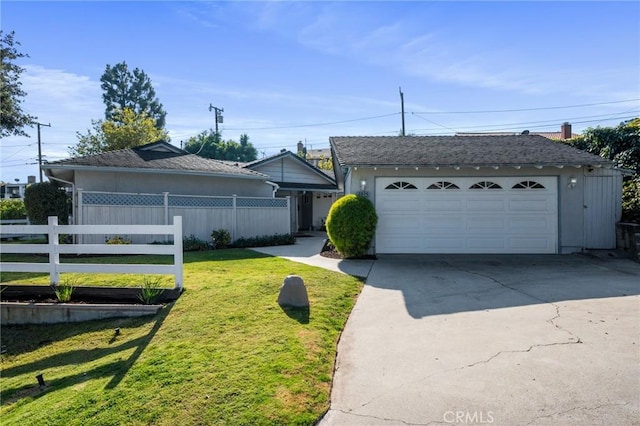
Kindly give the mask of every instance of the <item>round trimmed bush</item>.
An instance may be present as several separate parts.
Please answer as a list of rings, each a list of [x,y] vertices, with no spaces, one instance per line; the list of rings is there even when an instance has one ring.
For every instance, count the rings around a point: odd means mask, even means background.
[[[332,206],[329,212],[326,223],[327,233],[332,243],[340,254],[346,257],[356,257],[366,255],[374,236],[378,218],[376,213],[375,208],[369,199],[361,196],[350,194],[337,200]]]

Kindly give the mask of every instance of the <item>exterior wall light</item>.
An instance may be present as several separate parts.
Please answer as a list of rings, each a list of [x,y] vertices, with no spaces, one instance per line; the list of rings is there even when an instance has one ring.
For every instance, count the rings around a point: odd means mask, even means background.
[[[570,177],[569,180],[568,188],[572,189],[576,186],[578,181],[577,177]]]
[[[357,192],[357,195],[365,197],[369,197],[369,194],[367,190],[366,191],[367,182],[364,178],[360,180],[360,191]]]

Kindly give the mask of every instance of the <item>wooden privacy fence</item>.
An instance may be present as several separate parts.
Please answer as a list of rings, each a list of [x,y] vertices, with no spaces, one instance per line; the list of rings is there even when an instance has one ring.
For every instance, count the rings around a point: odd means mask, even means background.
[[[240,196],[204,196],[171,194],[167,192],[158,194],[100,192],[77,190],[76,224],[121,224],[125,225],[148,224],[169,224],[171,216],[181,216],[183,220],[183,234],[186,238],[192,235],[202,240],[210,242],[212,230],[225,229],[230,233],[233,240],[243,237],[247,238],[265,235],[292,233],[290,218],[291,203],[289,198],[244,197]],[[155,236],[151,235],[146,237],[130,238],[133,242],[148,243],[159,239]],[[83,239],[82,242],[99,242],[99,236]],[[118,229],[118,235],[128,234]]]
[[[43,253],[48,255],[49,263],[5,262],[0,262],[0,267],[3,272],[34,272],[49,273],[51,286],[60,282],[60,273],[70,272],[89,273],[121,273],[164,274],[173,275],[176,289],[183,290],[183,258],[182,217],[174,216],[172,225],[58,225],[58,217],[48,217],[48,225],[17,225],[1,226],[0,233],[3,237],[15,234],[26,235],[43,234],[48,236],[48,244],[1,244],[0,249],[2,253],[29,254]],[[93,244],[59,244],[59,235],[88,235],[91,234],[149,234],[169,236],[174,244],[154,245],[143,244],[121,245]],[[173,264],[96,264],[60,263],[60,254],[100,254],[123,255],[142,254],[173,255]]]

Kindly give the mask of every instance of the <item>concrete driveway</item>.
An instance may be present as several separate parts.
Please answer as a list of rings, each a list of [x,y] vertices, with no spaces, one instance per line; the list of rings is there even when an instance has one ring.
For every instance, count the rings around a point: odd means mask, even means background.
[[[374,264],[340,341],[330,409],[320,425],[425,425],[448,424],[541,425],[640,425],[640,265],[625,259],[579,255],[447,255],[381,256]]]

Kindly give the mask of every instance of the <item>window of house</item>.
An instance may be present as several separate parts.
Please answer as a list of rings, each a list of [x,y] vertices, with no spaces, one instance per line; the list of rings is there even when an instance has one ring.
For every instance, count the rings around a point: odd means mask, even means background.
[[[545,189],[545,187],[541,184],[537,182],[528,180],[527,181],[523,181],[516,184],[511,188],[513,189]]]
[[[481,181],[471,185],[469,189],[482,189],[480,190],[489,189],[502,189],[502,187],[496,183],[489,181]]]
[[[399,181],[388,185],[385,189],[390,190],[414,190],[418,188],[414,185],[408,182],[403,181]]]
[[[439,181],[432,184],[427,187],[428,190],[455,190],[460,189],[456,184],[446,181]]]

